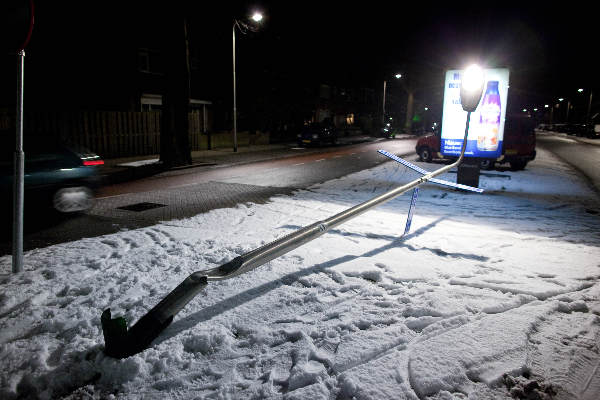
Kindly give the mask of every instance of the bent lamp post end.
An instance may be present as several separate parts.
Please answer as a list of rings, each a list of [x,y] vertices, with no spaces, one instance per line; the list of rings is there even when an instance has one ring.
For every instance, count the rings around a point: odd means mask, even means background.
[[[175,315],[208,284],[207,275],[196,272],[189,276],[160,302],[128,330],[126,319],[122,317],[112,318],[110,307],[101,314],[101,323],[105,344],[105,353],[112,357],[122,359],[138,353],[146,349],[172,321]]]

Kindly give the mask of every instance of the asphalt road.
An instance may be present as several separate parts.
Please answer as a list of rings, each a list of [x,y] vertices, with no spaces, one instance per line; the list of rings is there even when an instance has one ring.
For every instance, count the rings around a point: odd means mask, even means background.
[[[240,165],[228,164],[190,168],[165,172],[148,178],[102,187],[99,192],[96,205],[86,213],[67,217],[42,210],[25,210],[25,224],[24,249],[28,250],[87,237],[93,237],[111,233],[124,229],[133,229],[152,225],[159,222],[189,217],[217,208],[230,207],[246,202],[265,203],[271,196],[290,194],[295,190],[369,168],[389,160],[376,152],[380,148],[396,154],[406,155],[411,159],[417,159],[414,150],[416,139],[396,139],[311,150],[289,147],[271,155],[272,159]],[[0,255],[9,254],[11,249],[9,232],[5,232],[0,241]]]
[[[576,138],[562,134],[554,133],[538,132],[537,137],[537,145],[550,151],[566,162],[578,169],[581,173],[587,177],[595,189],[600,193],[600,139],[584,139]]]
[[[367,142],[348,146],[337,146],[321,149],[315,152],[305,148],[292,147],[281,150],[278,155],[273,155],[276,159],[240,165],[219,165],[171,171],[136,181],[107,186],[101,189],[97,196],[101,199],[112,196],[162,189],[174,188],[209,182],[221,182],[247,184],[270,187],[293,188],[302,188],[368,168],[388,160],[376,152],[381,148],[400,154],[413,154],[416,139]]]

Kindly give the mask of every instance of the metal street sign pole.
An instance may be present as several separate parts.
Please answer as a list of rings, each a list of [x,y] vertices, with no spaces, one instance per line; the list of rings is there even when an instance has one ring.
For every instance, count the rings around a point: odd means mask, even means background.
[[[13,273],[21,272],[23,268],[23,224],[24,202],[24,163],[23,140],[23,103],[24,81],[24,68],[25,50],[20,50],[17,54],[18,71],[17,82],[16,126],[16,145],[14,157],[13,201],[13,236],[12,259],[12,269]]]

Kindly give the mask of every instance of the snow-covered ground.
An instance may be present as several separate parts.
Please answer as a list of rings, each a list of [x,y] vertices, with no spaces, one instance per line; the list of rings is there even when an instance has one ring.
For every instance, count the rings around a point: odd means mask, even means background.
[[[600,207],[597,197],[572,169],[541,150],[537,159],[521,172],[495,172],[480,179],[486,194],[469,194],[431,185],[422,186],[411,233],[401,238],[410,196],[406,194],[363,215],[320,238],[240,277],[207,286],[145,352],[120,361],[104,356],[100,312],[110,306],[114,315],[124,315],[131,325],[191,272],[214,267],[307,224],[327,217],[416,177],[414,173],[393,162],[274,199],[266,205],[249,204],[136,230],[52,246],[26,253],[25,272],[12,276],[9,257],[0,257],[0,398],[121,398],[134,399],[193,398],[376,399],[527,398],[564,398],[597,399],[600,392]],[[439,166],[419,164],[428,170]]]

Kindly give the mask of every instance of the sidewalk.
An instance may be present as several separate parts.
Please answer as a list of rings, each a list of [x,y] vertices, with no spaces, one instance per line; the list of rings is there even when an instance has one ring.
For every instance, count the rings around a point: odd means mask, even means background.
[[[293,142],[267,145],[255,145],[239,147],[237,153],[232,150],[223,148],[210,150],[192,151],[192,164],[169,169],[174,170],[220,165],[235,165],[293,156],[299,153],[290,151],[294,146]],[[150,155],[118,158],[105,160],[105,164],[99,169],[104,183],[113,184],[138,179],[150,176],[166,171],[159,159],[159,155]],[[318,149],[305,149],[307,153]]]
[[[235,153],[232,148],[225,148],[197,151],[192,151],[192,164],[169,169],[169,171],[201,167],[238,165],[276,159],[291,157],[303,154],[308,154],[329,151],[330,147],[305,147],[299,148],[295,142],[277,143],[278,144],[240,146]],[[100,168],[103,184],[114,184],[151,176],[167,171],[159,160],[159,154],[149,155],[109,159],[104,160],[105,164]],[[374,141],[380,138],[363,135],[338,139],[341,145],[349,145],[369,141]],[[407,139],[414,137],[410,135],[403,135],[398,139]]]

